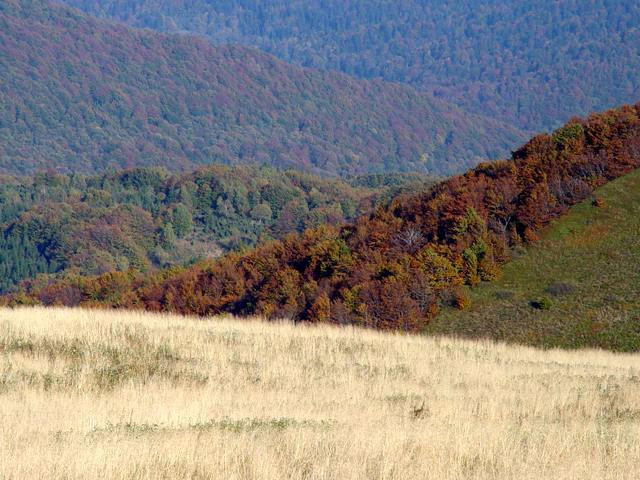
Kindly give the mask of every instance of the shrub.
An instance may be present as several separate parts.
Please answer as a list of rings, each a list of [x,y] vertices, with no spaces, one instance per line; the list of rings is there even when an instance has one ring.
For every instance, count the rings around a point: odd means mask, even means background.
[[[549,298],[545,297],[539,297],[539,298],[531,301],[530,304],[533,308],[540,310],[550,310],[552,307],[553,303]]]
[[[468,310],[471,306],[471,299],[466,289],[458,288],[453,291],[453,306],[460,310]]]
[[[523,235],[525,242],[530,243],[534,243],[538,241],[539,240],[539,236],[538,235],[534,230],[530,228],[526,228],[524,231]]]
[[[483,281],[494,281],[500,278],[502,273],[500,268],[498,264],[494,261],[485,258],[479,263],[478,270],[480,277]]]

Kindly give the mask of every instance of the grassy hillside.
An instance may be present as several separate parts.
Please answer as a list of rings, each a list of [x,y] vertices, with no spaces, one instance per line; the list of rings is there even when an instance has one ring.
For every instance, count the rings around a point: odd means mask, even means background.
[[[543,346],[583,347],[588,346],[610,348],[618,350],[640,350],[640,170],[599,188],[593,196],[572,208],[570,212],[547,228],[538,244],[517,250],[515,259],[503,267],[503,278],[495,282],[483,284],[471,290],[472,308],[468,311],[444,310],[428,327],[428,332],[482,336]],[[542,300],[547,300],[547,305],[538,304]]]
[[[0,477],[8,479],[201,479],[222,478],[274,480],[278,479],[415,480],[423,478],[481,480],[495,479],[618,480],[635,479],[640,461],[640,369],[637,355],[619,355],[597,351],[542,351],[499,344],[387,334],[348,328],[309,327],[247,321],[193,319],[135,313],[45,309],[0,310]]]
[[[62,0],[95,14],[125,21],[131,25],[148,27],[165,31],[188,31],[205,35],[217,43],[237,43],[259,47],[288,61],[318,68],[340,70],[357,76],[405,82],[436,93],[441,98],[533,131],[552,128],[574,116],[640,99],[640,84],[637,73],[640,67],[640,32],[637,27],[640,16],[640,3],[626,0],[457,0],[203,0],[174,2],[162,0]]]
[[[242,47],[215,47],[201,38],[137,30],[85,16],[80,11],[44,0],[11,0],[0,2],[0,173],[30,173],[41,170],[92,173],[123,167],[158,166],[179,170],[210,163],[255,164],[301,169],[331,175],[410,171],[449,173],[462,170],[486,158],[495,158],[509,151],[520,138],[514,129],[494,121],[470,115],[407,86],[354,79],[344,75],[294,67],[264,53]]]

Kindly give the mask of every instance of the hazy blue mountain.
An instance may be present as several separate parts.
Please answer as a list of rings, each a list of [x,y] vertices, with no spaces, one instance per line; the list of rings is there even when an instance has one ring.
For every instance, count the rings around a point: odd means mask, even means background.
[[[299,65],[338,70],[362,77],[405,82],[430,91],[471,111],[491,115],[529,130],[551,129],[573,116],[612,107],[620,103],[637,101],[640,96],[640,2],[625,0],[342,0],[202,0],[180,1],[150,0],[63,0],[92,13],[118,19],[133,25],[168,31],[189,31],[206,35],[216,43],[238,43],[257,47]]]
[[[86,16],[76,9],[39,0],[13,0],[0,3],[0,173],[26,173],[49,168],[61,172],[97,172],[120,167],[162,166],[183,171],[201,163],[257,164],[306,170],[329,175],[360,174],[393,171],[419,171],[445,174],[461,170],[488,157],[502,156],[519,141],[518,131],[496,121],[467,114],[431,96],[404,85],[354,79],[343,74],[307,69],[290,65],[258,50],[234,46],[216,47],[203,38],[139,30]]]

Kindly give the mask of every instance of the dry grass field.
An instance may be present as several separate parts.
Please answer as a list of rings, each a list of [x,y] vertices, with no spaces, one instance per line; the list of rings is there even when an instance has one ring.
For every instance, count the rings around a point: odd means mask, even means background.
[[[640,356],[591,351],[542,351],[493,343],[385,334],[354,329],[303,327],[254,321],[202,320],[144,314],[36,308],[0,311],[0,478],[5,479],[581,479],[636,479],[640,460]]]

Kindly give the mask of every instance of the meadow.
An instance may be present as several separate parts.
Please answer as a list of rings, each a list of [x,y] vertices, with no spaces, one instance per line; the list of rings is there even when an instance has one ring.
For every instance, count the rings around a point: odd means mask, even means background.
[[[542,231],[540,241],[530,246],[516,248],[512,261],[503,266],[502,278],[493,282],[485,282],[469,290],[472,307],[466,311],[445,308],[424,330],[429,333],[471,337],[489,337],[503,341],[522,343],[545,348],[599,348],[616,351],[640,352],[640,267],[640,169],[600,187],[590,198],[571,208],[569,212]],[[547,301],[547,308],[535,308],[535,303]]]
[[[540,350],[491,342],[387,333],[326,326],[309,326],[228,318],[200,319],[135,312],[32,308],[0,309],[0,479],[373,479],[637,479],[640,446],[640,356],[594,350]]]

